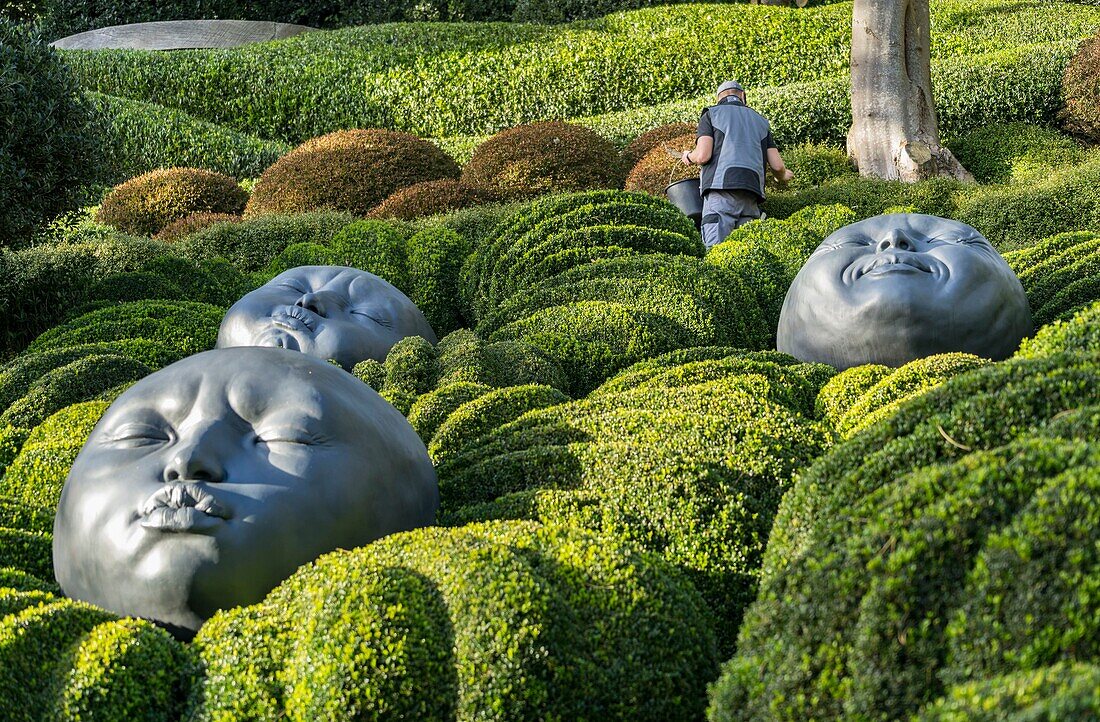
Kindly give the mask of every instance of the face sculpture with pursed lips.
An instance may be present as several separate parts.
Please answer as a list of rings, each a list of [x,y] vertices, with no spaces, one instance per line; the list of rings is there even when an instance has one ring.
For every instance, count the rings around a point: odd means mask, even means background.
[[[421,312],[406,295],[380,277],[354,268],[338,266],[303,266],[288,270],[240,299],[229,309],[219,329],[217,347],[259,346],[288,348],[325,360],[333,359],[349,370],[358,362],[368,359],[383,361],[391,347],[406,336],[421,336],[434,344],[437,338]]]
[[[186,638],[218,609],[255,603],[302,565],[331,550],[361,546],[389,534],[432,524],[440,501],[435,472],[423,443],[402,415],[357,378],[321,360],[281,349],[235,348],[196,354],[148,376],[121,395],[96,426],[66,479],[55,523],[53,555],[57,579],[65,594],[121,614],[154,619]]]
[[[996,360],[1007,358],[1034,329],[1029,308],[1021,283],[999,253],[973,228],[957,221],[919,214],[890,214],[865,220],[837,230],[817,248],[795,279],[786,296],[780,316],[777,348],[804,361],[824,362],[840,369],[871,363],[897,367],[917,358],[948,352],[966,352]]]

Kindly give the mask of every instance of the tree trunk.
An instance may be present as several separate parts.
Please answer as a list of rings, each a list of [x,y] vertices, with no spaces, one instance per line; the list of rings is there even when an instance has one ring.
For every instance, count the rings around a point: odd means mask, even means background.
[[[851,69],[853,124],[848,135],[848,152],[862,175],[911,182],[937,176],[947,176],[970,182],[974,179],[949,150],[941,146],[932,92],[930,69],[930,31],[929,0],[855,0],[853,11]]]

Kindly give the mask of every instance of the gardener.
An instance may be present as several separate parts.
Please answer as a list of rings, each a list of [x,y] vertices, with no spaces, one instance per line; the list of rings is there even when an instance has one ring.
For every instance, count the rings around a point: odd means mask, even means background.
[[[682,163],[702,165],[700,187],[703,198],[702,232],[705,245],[709,248],[722,242],[733,229],[762,217],[760,205],[765,199],[764,187],[766,167],[770,166],[777,181],[786,184],[794,175],[785,165],[772,137],[769,121],[745,104],[745,90],[735,80],[721,83],[717,91],[717,103],[703,111],[698,125],[696,147],[681,154]]]

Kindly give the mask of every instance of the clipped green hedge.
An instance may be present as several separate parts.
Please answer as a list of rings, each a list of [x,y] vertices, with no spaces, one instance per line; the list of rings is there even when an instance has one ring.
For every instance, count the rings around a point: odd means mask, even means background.
[[[405,392],[419,396],[433,389],[439,377],[438,351],[429,341],[419,336],[409,336],[398,341],[389,351],[384,364],[385,372],[382,391],[391,393],[398,392]]]
[[[114,184],[158,168],[177,167],[196,167],[218,172],[237,178],[255,178],[291,148],[287,143],[265,140],[196,118],[185,112],[165,107],[154,102],[143,102],[92,92],[87,95],[98,116],[99,141],[104,158],[104,181]]]
[[[1036,326],[1043,326],[1055,320],[1066,319],[1100,299],[1100,232],[1085,231],[1059,234],[1024,249],[1005,254],[1005,259],[1016,273],[1024,287]]]
[[[1019,672],[953,686],[942,699],[921,710],[914,718],[914,722],[993,722],[1034,720],[1038,721],[1081,720],[1100,716],[1100,667],[1094,664],[1080,663],[1064,663],[1025,672]]]
[[[494,429],[518,418],[529,411],[568,402],[569,398],[559,390],[546,386],[528,385],[507,387],[490,391],[460,406],[448,415],[432,436],[428,449],[434,463],[439,465],[461,453],[467,446]]]
[[[190,705],[194,720],[234,718],[343,719],[400,716],[411,719],[497,720],[556,719],[658,720],[698,718],[705,704],[705,684],[716,672],[711,620],[692,586],[660,562],[625,545],[576,530],[504,522],[453,529],[430,528],[392,536],[357,550],[327,554],[283,583],[259,605],[219,613],[200,630],[194,645],[207,670]]]
[[[95,425],[110,405],[107,401],[94,400],[69,406],[51,415],[31,432],[18,455],[8,467],[0,483],[0,492],[22,502],[39,508],[56,509],[68,472]]]
[[[96,220],[127,233],[149,236],[157,234],[167,225],[198,212],[226,213],[239,215],[244,209],[249,194],[232,177],[202,169],[183,167],[175,167],[154,170],[130,179],[113,188],[104,198],[96,213]]]
[[[1095,356],[1061,354],[1051,358],[993,364],[956,377],[903,406],[898,412],[834,449],[806,471],[782,502],[765,557],[760,595],[746,614],[736,655],[712,693],[712,721],[766,715],[773,719],[843,718],[904,719],[943,694],[945,683],[1053,663],[1069,654],[1088,660],[1097,655],[1095,623],[1078,601],[1081,580],[1097,574],[1096,528],[1085,520],[1096,513],[1099,449],[1095,443],[1098,416],[1094,404],[1100,364]],[[1035,584],[1043,584],[1044,595],[1034,595]]]
[[[48,532],[30,531],[0,527],[0,568],[12,568],[43,580],[54,578],[52,559],[52,534]]]
[[[144,339],[153,342],[166,349],[178,349],[186,356],[213,348],[224,308],[208,304],[186,301],[141,301],[108,307],[79,316],[42,334],[28,346],[27,351],[32,353],[84,344],[122,341],[132,339]]]
[[[827,382],[821,389],[815,403],[817,414],[835,427],[851,408],[868,390],[893,373],[894,369],[883,365],[868,364],[852,367],[840,372]]]
[[[288,216],[269,215],[234,223],[222,223],[206,229],[177,242],[175,246],[184,257],[200,260],[224,258],[244,273],[262,270],[287,247],[300,243],[311,243],[327,245],[340,230],[357,219],[350,214],[328,211]]]
[[[489,343],[472,331],[465,329],[460,329],[443,338],[438,345],[439,359],[439,386],[460,382],[475,383],[497,388],[533,384],[539,384],[561,389],[568,383],[561,367],[536,348],[525,343],[506,341]]]
[[[35,532],[42,532],[51,533],[53,525],[53,510],[36,506],[8,496],[0,496],[0,527]]]
[[[1016,356],[1022,358],[1037,358],[1054,355],[1065,351],[1091,353],[1100,352],[1100,302],[1095,302],[1066,321],[1056,321],[1041,328],[1035,336],[1024,340]]]
[[[850,438],[862,430],[873,426],[887,416],[895,413],[901,405],[937,387],[954,376],[988,364],[988,360],[970,354],[958,353],[948,353],[917,359],[893,370],[868,388],[836,419],[835,428],[842,438]],[[872,366],[863,368],[877,369]]]
[[[444,227],[435,227],[419,231],[408,240],[408,255],[409,287],[407,293],[423,314],[437,335],[442,336],[468,323],[460,311],[459,284],[462,265],[472,249],[469,241],[454,231]]]
[[[1076,164],[1084,159],[1085,151],[1077,142],[1054,129],[1024,122],[996,123],[977,128],[949,142],[947,146],[980,183],[1005,183],[1037,180],[1054,169]]]
[[[408,417],[409,422],[425,444],[430,443],[437,430],[458,408],[490,392],[492,388],[487,385],[463,381],[442,385],[430,392],[419,397],[410,410]]]
[[[806,368],[807,377],[768,362],[738,364],[728,351],[709,368],[668,366],[653,383],[533,411],[478,438],[438,466],[442,523],[461,524],[476,520],[522,516],[591,529],[630,541],[659,554],[687,572],[722,621],[719,634],[723,649],[730,649],[744,608],[754,596],[761,558],[775,510],[793,474],[821,453],[829,442],[820,428],[783,404],[809,405],[823,379],[817,369]],[[812,377],[815,383],[793,391]]]
[[[58,585],[47,582],[25,572],[10,567],[0,568],[0,596],[5,596],[9,599],[13,596],[12,592],[17,593],[38,593],[44,595],[61,595]],[[11,613],[11,607],[0,600],[0,607],[4,607],[4,611],[0,613]]]

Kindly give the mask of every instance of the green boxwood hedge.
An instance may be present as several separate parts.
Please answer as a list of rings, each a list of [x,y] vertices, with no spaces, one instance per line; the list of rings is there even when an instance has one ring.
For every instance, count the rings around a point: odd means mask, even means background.
[[[1014,673],[953,686],[942,699],[925,708],[914,718],[914,722],[1000,722],[1007,720],[1014,722],[1068,720],[1082,720],[1100,716],[1100,667],[1094,664],[1080,663],[1063,663],[1030,671]]]
[[[461,381],[439,386],[430,392],[419,397],[410,410],[408,417],[409,422],[425,444],[430,443],[437,430],[458,408],[492,391],[491,387],[483,384]]]
[[[1096,356],[1062,354],[1051,358],[993,364],[953,378],[827,454],[802,475],[779,509],[765,559],[760,595],[748,611],[736,655],[712,695],[712,721],[764,714],[774,719],[841,718],[904,719],[943,694],[945,678],[956,681],[1049,664],[1073,654],[1084,661],[1095,656],[1095,620],[1081,617],[1080,579],[1097,574],[1095,527],[1083,521],[1096,513],[1098,413],[1093,405],[1100,367]],[[1044,595],[1034,595],[1036,580],[1043,580]]]
[[[1064,320],[1100,299],[1100,232],[1085,231],[1059,234],[1026,248],[1006,254],[1005,259],[1017,274],[1027,294],[1035,323],[1040,327],[1056,320]]]
[[[299,243],[312,243],[327,245],[340,230],[357,219],[352,214],[325,211],[291,216],[264,216],[235,223],[224,223],[208,228],[178,242],[176,246],[184,257],[200,260],[224,258],[239,270],[248,273],[262,270],[287,247]]]
[[[817,414],[835,427],[851,408],[868,390],[893,373],[894,369],[883,365],[867,364],[849,368],[837,374],[822,387],[815,403]]]
[[[1024,122],[996,123],[975,129],[948,142],[949,148],[980,183],[1005,183],[1038,180],[1052,170],[1079,163],[1085,159],[1085,150],[1075,140],[1054,129]]]
[[[471,243],[459,233],[445,227],[434,227],[419,231],[407,241],[409,285],[407,293],[423,314],[438,336],[442,336],[469,323],[460,311],[459,285],[462,266],[471,249]]]
[[[52,550],[52,534],[48,532],[30,531],[0,527],[0,567],[11,568],[24,572],[40,579],[53,579]]]
[[[705,705],[705,684],[716,672],[711,620],[692,586],[655,559],[617,542],[573,530],[518,523],[498,523],[454,529],[431,528],[395,535],[354,551],[332,553],[301,569],[258,605],[219,613],[200,630],[194,645],[207,670],[191,702],[192,719],[205,720],[231,718],[346,719],[395,715],[418,719],[489,720],[561,719],[656,720],[697,718]]]
[[[1034,337],[1024,340],[1016,356],[1023,358],[1036,358],[1054,355],[1066,351],[1093,353],[1100,352],[1100,302],[1096,302],[1083,310],[1067,321],[1056,321],[1043,327]]]
[[[8,567],[0,568],[0,591],[0,596],[7,594],[9,598],[12,592],[35,592],[45,595],[60,595],[60,588],[55,584],[49,583],[23,571]],[[1,601],[0,605],[7,606]]]
[[[498,388],[531,384],[539,384],[561,389],[568,383],[561,367],[536,348],[521,342],[506,341],[489,343],[468,329],[459,329],[441,340],[438,346],[439,358],[439,386],[460,382],[471,382]]]
[[[51,532],[53,525],[53,509],[39,507],[8,496],[0,496],[0,527],[36,532]]]

